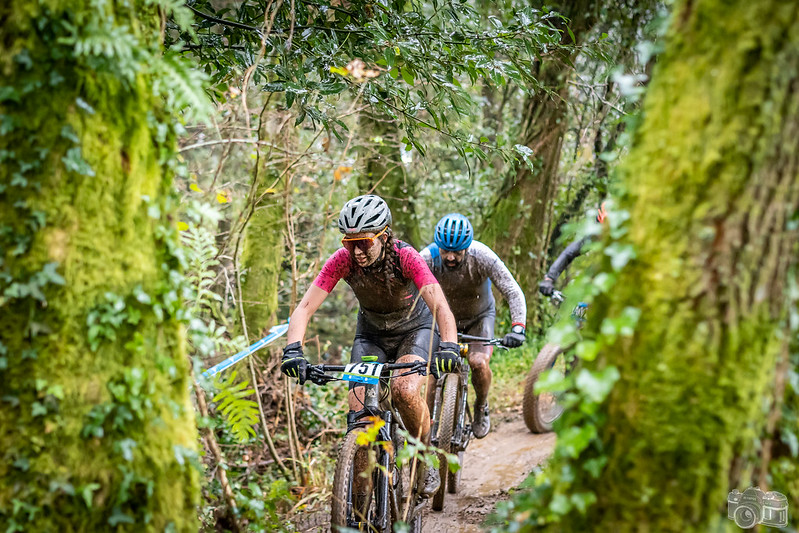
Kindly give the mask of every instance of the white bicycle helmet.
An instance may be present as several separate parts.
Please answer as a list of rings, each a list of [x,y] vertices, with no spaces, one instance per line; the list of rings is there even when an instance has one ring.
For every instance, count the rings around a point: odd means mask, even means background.
[[[390,210],[386,202],[378,196],[374,195],[362,195],[348,201],[342,208],[338,221],[339,230],[345,234],[350,234],[364,232],[379,232],[391,224],[392,218]]]

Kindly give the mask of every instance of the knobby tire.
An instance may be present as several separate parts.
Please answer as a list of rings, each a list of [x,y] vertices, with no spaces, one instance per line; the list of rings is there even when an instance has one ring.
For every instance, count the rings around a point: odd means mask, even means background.
[[[349,487],[355,486],[356,480],[355,464],[357,459],[362,461],[365,457],[368,465],[368,450],[376,445],[364,446],[358,445],[356,441],[358,435],[365,430],[357,428],[346,435],[338,454],[335,470],[332,492],[331,509],[331,532],[336,533],[347,530],[347,510],[349,498]],[[354,502],[351,515],[362,521],[368,521],[371,504],[375,503],[375,497],[374,474],[366,482],[366,493],[369,504],[364,509],[357,510]],[[367,531],[378,531],[374,528],[369,527]]]
[[[457,409],[457,402],[459,390],[459,375],[455,373],[446,374],[444,385],[442,389],[441,412],[438,429],[438,447],[447,453],[452,453],[451,442],[455,430]],[[439,454],[439,472],[441,480],[441,486],[432,498],[432,510],[439,511],[443,509],[444,501],[447,490],[446,486],[449,472],[447,460],[444,455]]]
[[[535,393],[534,388],[542,373],[553,367],[557,359],[564,352],[560,346],[553,344],[547,344],[541,350],[537,356],[531,369],[527,376],[525,383],[523,405],[523,415],[526,426],[532,433],[544,433],[552,431],[552,424],[562,413],[562,407],[558,407],[559,413],[556,408],[554,417],[548,409],[542,396]]]

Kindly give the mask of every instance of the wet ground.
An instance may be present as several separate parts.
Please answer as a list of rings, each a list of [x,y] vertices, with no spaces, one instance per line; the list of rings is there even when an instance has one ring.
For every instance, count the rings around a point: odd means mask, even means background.
[[[447,494],[443,510],[439,512],[429,511],[424,521],[424,533],[474,533],[482,531],[480,525],[493,510],[497,502],[507,499],[509,490],[519,485],[537,465],[543,463],[553,450],[555,442],[555,433],[536,435],[529,432],[523,422],[521,413],[506,413],[495,423],[490,434],[483,439],[471,441],[466,452],[459,494]]]
[[[459,494],[447,494],[442,512],[428,511],[424,519],[423,533],[475,533],[483,531],[480,526],[493,511],[497,503],[508,498],[510,490],[518,486],[536,466],[540,465],[551,455],[555,442],[555,433],[539,435],[531,434],[524,424],[521,411],[492,414],[492,431],[483,439],[473,439],[466,451]],[[294,525],[301,532],[329,532],[329,509],[303,514],[300,521]]]

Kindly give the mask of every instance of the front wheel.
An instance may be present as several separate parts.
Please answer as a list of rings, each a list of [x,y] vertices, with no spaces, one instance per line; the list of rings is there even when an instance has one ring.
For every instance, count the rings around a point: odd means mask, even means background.
[[[446,453],[453,452],[451,442],[455,431],[459,385],[459,373],[448,373],[446,377],[442,388],[441,411],[438,427],[438,446]],[[448,475],[449,471],[447,459],[443,454],[439,454],[439,469],[441,484],[439,489],[432,498],[432,509],[436,511],[442,510],[447,489]]]
[[[380,470],[376,468],[377,452],[375,444],[364,446],[357,443],[357,438],[364,429],[356,429],[346,435],[338,455],[334,477],[331,506],[331,530],[335,533],[354,530],[367,531],[378,531],[372,524],[379,521],[375,487]]]
[[[563,407],[559,401],[559,394],[549,392],[535,393],[534,388],[542,373],[551,369],[564,375],[568,370],[562,348],[554,344],[547,344],[541,350],[537,356],[525,382],[523,405],[523,413],[525,424],[532,433],[544,433],[552,431],[552,423],[562,415]]]

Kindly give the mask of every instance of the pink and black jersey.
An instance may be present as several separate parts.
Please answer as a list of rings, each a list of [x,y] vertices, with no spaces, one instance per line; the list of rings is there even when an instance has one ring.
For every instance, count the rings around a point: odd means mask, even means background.
[[[342,278],[351,287],[359,302],[361,317],[369,330],[383,332],[395,332],[406,331],[432,322],[431,314],[425,303],[419,296],[419,289],[426,285],[438,282],[419,253],[408,244],[397,240],[395,246],[399,256],[399,269],[387,269],[379,269],[374,267],[360,268],[355,264],[347,250],[343,248],[338,250],[328,259],[314,282],[315,285],[329,293]]]

